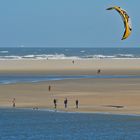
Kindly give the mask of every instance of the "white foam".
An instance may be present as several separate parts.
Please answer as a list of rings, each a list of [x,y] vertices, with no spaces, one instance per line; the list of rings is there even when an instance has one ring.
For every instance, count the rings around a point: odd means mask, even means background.
[[[35,55],[26,55],[21,58],[35,58]]]
[[[118,57],[120,57],[133,58],[134,58],[134,55],[130,54],[117,54],[116,57],[120,56]]]
[[[8,53],[8,51],[0,51],[0,53]]]
[[[0,59],[4,60],[3,59],[5,60],[6,59],[16,59],[17,60],[23,58],[20,56],[8,55],[10,56],[0,56]]]
[[[63,54],[59,54],[55,53],[57,54],[35,54],[37,55],[32,54],[20,56],[16,55],[12,55],[0,56],[0,59],[4,60],[7,59],[5,60],[9,59],[7,60],[11,59],[14,60],[27,59],[31,59],[35,60],[38,59],[36,60],[40,59],[38,60],[43,59],[54,59],[59,60],[64,59],[62,60],[68,59],[72,60],[87,59],[107,59],[105,58],[109,59],[107,58],[112,59],[140,59],[140,57],[135,57],[134,55],[130,54],[122,54],[108,55],[104,55],[100,54],[96,55],[92,55],[78,56],[67,56]]]
[[[115,58],[115,56],[109,56],[98,54],[100,55],[90,55],[84,57],[86,58]]]
[[[82,50],[79,52],[83,53],[86,51],[84,50]]]

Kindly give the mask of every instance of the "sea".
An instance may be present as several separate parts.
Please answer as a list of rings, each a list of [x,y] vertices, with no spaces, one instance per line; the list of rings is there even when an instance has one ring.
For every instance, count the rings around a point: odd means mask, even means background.
[[[140,57],[140,48],[44,48],[39,47],[34,48],[20,47],[6,47],[4,48],[0,48],[0,59],[84,59],[103,58],[108,58],[117,59],[130,58],[135,59],[135,58],[139,59]]]
[[[134,115],[120,115],[106,114],[102,114],[96,113],[98,114],[78,113],[58,112],[46,110],[19,109],[1,108],[0,111],[0,140],[139,140],[140,138],[140,116]]]

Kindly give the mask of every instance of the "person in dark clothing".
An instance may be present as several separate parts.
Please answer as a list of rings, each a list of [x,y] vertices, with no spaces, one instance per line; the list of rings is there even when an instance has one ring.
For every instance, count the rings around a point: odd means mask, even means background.
[[[100,74],[101,72],[101,70],[99,68],[97,71],[97,74]]]
[[[15,104],[15,99],[14,97],[12,101],[13,107],[17,106]]]
[[[67,97],[64,101],[64,105],[66,109],[67,108],[67,104],[68,102]]]
[[[54,107],[56,110],[57,106],[57,101],[58,100],[54,99]]]
[[[76,108],[80,107],[79,106],[79,101],[77,100],[75,101],[76,105]]]
[[[75,62],[73,59],[72,63],[74,64]]]
[[[51,91],[51,86],[49,84],[48,90]]]

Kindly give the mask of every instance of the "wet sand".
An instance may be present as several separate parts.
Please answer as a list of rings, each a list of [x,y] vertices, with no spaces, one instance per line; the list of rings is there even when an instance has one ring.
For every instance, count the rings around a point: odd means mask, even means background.
[[[57,100],[58,110],[82,112],[103,112],[129,114],[140,114],[140,79],[82,79],[78,80],[71,80],[55,81],[35,83],[28,83],[5,85],[0,85],[0,107],[12,107],[12,99],[16,97],[16,107],[20,107],[35,108],[33,107],[54,109],[53,106],[53,99],[56,98]],[[131,60],[127,59],[115,60],[111,59],[98,59],[93,60],[76,60],[74,64],[72,64],[71,60],[12,60],[0,60],[0,73],[21,73],[54,74],[59,74],[63,75],[70,74],[68,75],[86,74],[88,75],[93,74],[97,74],[97,69],[101,69],[101,74],[108,74],[123,75],[121,74],[130,75],[140,75],[140,60],[136,59]],[[68,98],[68,109],[64,109],[64,105],[63,102],[66,97]],[[79,101],[79,109],[75,109],[75,101],[77,98]],[[51,90],[49,93],[48,86],[51,85]]]

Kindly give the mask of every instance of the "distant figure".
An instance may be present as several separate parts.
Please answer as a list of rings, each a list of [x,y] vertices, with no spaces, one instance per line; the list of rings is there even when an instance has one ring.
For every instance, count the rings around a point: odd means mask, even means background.
[[[56,110],[57,106],[57,100],[55,98],[53,102],[54,102],[54,107]]]
[[[78,108],[79,102],[78,100],[75,101],[76,105],[76,108]]]
[[[97,74],[100,74],[101,72],[101,70],[99,68],[97,71]]]
[[[74,65],[74,60],[72,62]]]
[[[16,106],[15,103],[15,98],[13,98],[12,102],[12,106],[15,107]]]
[[[48,90],[51,91],[51,86],[49,84]]]
[[[68,102],[67,97],[64,101],[64,105],[66,109],[67,108],[67,104]]]
[[[38,107],[33,107],[33,110],[38,110]]]

